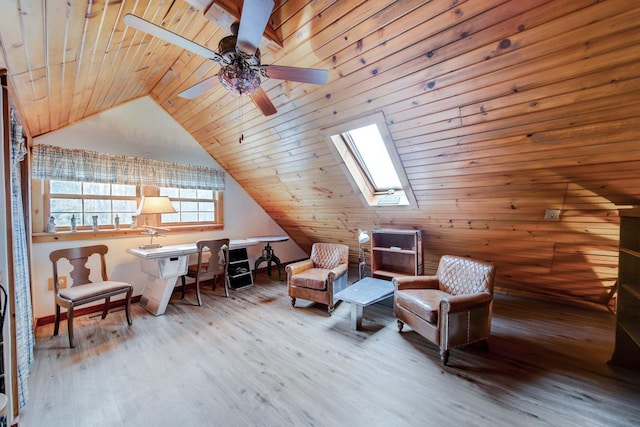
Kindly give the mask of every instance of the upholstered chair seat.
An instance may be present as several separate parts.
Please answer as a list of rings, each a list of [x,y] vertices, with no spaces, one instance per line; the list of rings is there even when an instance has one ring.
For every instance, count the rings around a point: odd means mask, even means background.
[[[392,280],[395,286],[394,299],[394,309],[398,322],[398,327],[401,332],[406,323],[422,336],[439,346],[442,361],[446,366],[452,348],[483,341],[485,345],[490,334],[493,293],[493,285],[496,269],[494,265],[468,258],[445,255],[440,260],[436,276],[417,276],[397,277]]]

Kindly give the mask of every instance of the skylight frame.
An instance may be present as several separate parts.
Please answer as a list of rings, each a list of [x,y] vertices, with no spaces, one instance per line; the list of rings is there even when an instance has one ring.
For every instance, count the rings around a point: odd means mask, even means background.
[[[379,112],[356,118],[322,130],[323,135],[327,138],[330,147],[334,153],[346,175],[354,188],[360,194],[365,205],[370,207],[417,208],[417,203],[412,191],[403,166],[388,128],[383,114]],[[357,155],[347,141],[346,133],[372,124],[376,125],[392,164],[395,170],[401,185],[401,189],[385,189],[376,191],[372,182],[368,176]]]

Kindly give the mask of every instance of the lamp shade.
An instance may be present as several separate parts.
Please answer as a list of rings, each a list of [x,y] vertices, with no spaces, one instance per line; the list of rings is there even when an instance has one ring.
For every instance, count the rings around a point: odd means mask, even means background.
[[[170,213],[175,213],[176,211],[170,201],[169,197],[165,196],[143,196],[139,207],[135,215],[155,214]]]
[[[359,230],[358,239],[359,244],[367,243],[370,239],[370,237],[367,231]]]

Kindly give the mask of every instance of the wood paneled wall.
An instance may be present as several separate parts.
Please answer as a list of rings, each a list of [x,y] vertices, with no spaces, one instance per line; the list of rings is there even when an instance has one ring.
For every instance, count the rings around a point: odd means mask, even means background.
[[[458,0],[338,1],[278,0],[270,22],[284,43],[283,49],[263,43],[263,63],[330,69],[329,83],[324,87],[271,80],[262,85],[279,112],[265,119],[247,98],[237,98],[219,88],[188,102],[176,94],[217,71],[216,64],[123,26],[122,15],[131,11],[212,49],[226,32],[204,18],[197,3],[151,1],[93,2],[14,2],[2,2],[0,39],[24,119],[34,137],[148,93],[171,114],[304,249],[316,241],[338,241],[350,244],[352,261],[357,260],[356,230],[378,227],[409,227],[424,230],[425,272],[433,272],[440,256],[447,253],[494,261],[498,266],[497,284],[503,291],[524,293],[557,300],[608,304],[617,274],[618,207],[640,203],[640,3],[634,0]],[[321,130],[374,111],[383,113],[419,205],[410,209],[365,207],[331,150]],[[543,221],[546,208],[562,210],[560,221]]]

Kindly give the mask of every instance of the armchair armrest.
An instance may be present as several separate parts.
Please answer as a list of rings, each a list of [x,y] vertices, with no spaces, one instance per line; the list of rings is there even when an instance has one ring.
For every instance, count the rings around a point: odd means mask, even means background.
[[[487,292],[481,292],[483,293],[457,295],[444,298],[440,303],[440,310],[444,313],[455,313],[469,310],[490,304],[492,300],[492,295]]]
[[[347,273],[348,267],[348,266],[345,262],[344,264],[340,264],[334,268],[329,271],[329,277],[331,281],[332,281],[346,273]]]
[[[435,276],[404,276],[402,277],[395,277],[392,281],[395,286],[396,290],[411,289],[439,289],[439,279]]]
[[[294,275],[306,270],[310,269],[314,267],[314,263],[311,259],[307,259],[307,260],[300,261],[293,263],[289,264],[286,266],[286,270],[290,275]]]

